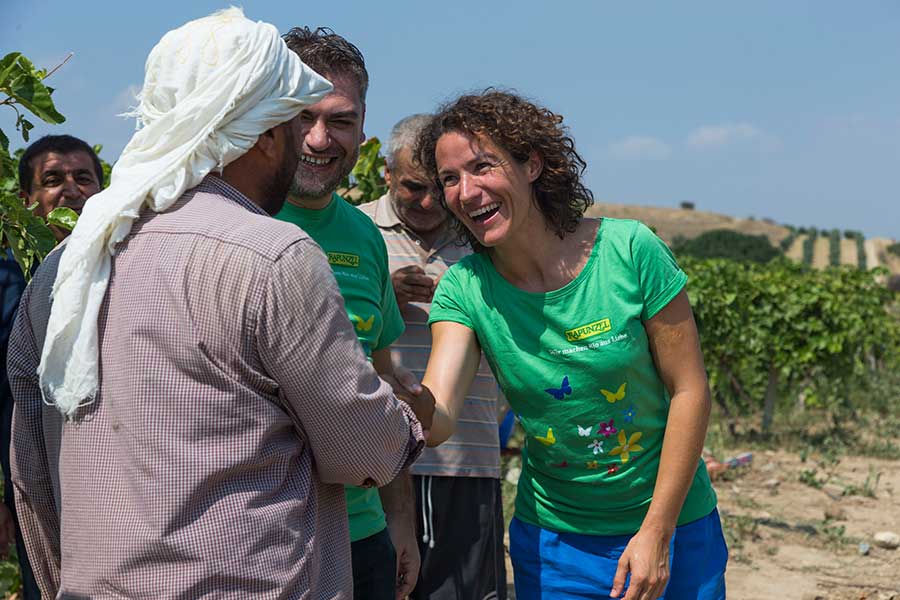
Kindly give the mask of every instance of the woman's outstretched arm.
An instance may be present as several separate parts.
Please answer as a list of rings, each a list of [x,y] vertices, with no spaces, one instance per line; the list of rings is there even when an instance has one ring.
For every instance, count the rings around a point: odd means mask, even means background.
[[[427,442],[429,446],[435,446],[445,441],[454,433],[458,416],[464,405],[465,398],[477,371],[481,355],[481,350],[473,330],[461,324],[449,321],[440,321],[431,324],[432,344],[431,352],[422,384],[430,390],[435,400],[434,416]]]

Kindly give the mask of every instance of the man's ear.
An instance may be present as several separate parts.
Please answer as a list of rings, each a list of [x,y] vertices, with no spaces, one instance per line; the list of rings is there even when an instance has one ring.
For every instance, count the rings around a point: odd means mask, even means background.
[[[366,141],[366,136],[364,131],[365,127],[365,120],[366,106],[364,102],[362,105],[362,111],[360,125],[361,123],[360,139],[359,141],[360,145]]]
[[[536,151],[531,151],[525,165],[529,183],[533,183],[538,178],[542,172],[543,166],[543,161]]]
[[[280,125],[263,132],[259,136],[253,150],[256,150],[268,159],[278,159],[278,154],[279,137],[285,133],[278,131]]]
[[[386,186],[390,189],[391,185],[391,172],[387,164],[388,163],[385,163],[384,170],[384,177]]]

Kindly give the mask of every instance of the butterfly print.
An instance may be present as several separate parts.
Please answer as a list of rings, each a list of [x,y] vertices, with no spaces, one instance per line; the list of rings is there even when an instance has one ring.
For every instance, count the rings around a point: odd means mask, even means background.
[[[573,391],[570,385],[568,376],[564,376],[561,386],[558,388],[548,388],[543,390],[558,400],[563,400],[565,395],[570,395]]]
[[[606,399],[610,403],[614,403],[617,401],[624,399],[627,382],[622,384],[615,393],[609,391],[605,389],[601,389],[601,392]]]

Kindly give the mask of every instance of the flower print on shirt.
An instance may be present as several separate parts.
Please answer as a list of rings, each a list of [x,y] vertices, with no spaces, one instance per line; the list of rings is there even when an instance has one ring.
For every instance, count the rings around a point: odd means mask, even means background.
[[[604,451],[602,445],[602,441],[596,439],[586,447],[593,449],[593,454],[603,453]]]
[[[611,435],[614,435],[618,431],[614,424],[614,419],[610,419],[608,423],[601,422],[598,427],[597,434],[602,435],[607,438]]]
[[[628,423],[632,423],[636,414],[636,408],[633,404],[623,411],[623,418],[624,422]]]
[[[599,461],[593,460],[595,461],[586,461],[585,465],[587,469],[592,470],[599,469],[600,465]]]
[[[635,432],[628,439],[624,430],[619,430],[618,437],[619,446],[616,447],[609,452],[610,456],[620,455],[621,462],[625,463],[629,461],[631,452],[636,452],[641,451],[644,449],[636,443],[642,438],[642,432]]]
[[[543,444],[548,446],[556,444],[556,438],[553,432],[552,427],[548,427],[546,436],[540,436],[536,435],[533,437]]]
[[[608,475],[612,475],[616,473],[617,472],[619,468],[617,464],[610,464],[607,469],[607,473]]]

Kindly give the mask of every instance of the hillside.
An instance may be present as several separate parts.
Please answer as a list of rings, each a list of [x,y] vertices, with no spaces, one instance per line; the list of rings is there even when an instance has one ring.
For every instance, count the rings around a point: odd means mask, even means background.
[[[670,245],[678,235],[690,239],[710,230],[725,229],[753,235],[765,235],[776,248],[791,232],[788,228],[766,220],[744,219],[709,212],[676,208],[615,204],[598,202],[588,210],[587,216],[603,216],[636,219],[654,228],[659,236]],[[887,253],[887,247],[894,242],[884,238],[872,238],[865,241],[868,267],[883,266],[895,274],[900,274],[900,257]],[[829,241],[827,236],[820,236],[815,242],[813,249],[813,265],[820,268],[829,265]],[[841,264],[858,265],[857,248],[854,240],[841,239]],[[790,259],[802,261],[802,248],[806,235],[799,235],[785,253]]]

